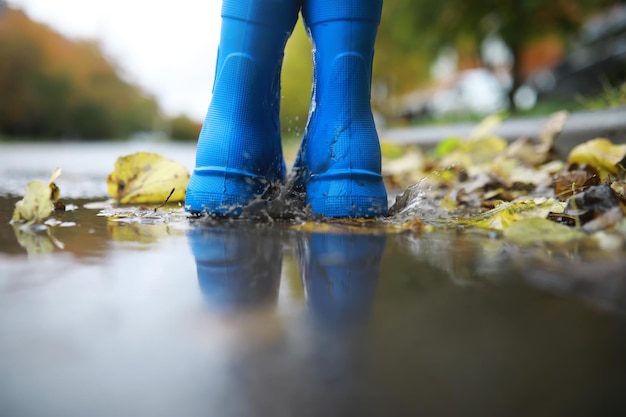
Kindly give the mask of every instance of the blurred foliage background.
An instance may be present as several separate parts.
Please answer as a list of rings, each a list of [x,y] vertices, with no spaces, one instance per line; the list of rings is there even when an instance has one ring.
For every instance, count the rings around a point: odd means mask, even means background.
[[[497,111],[521,112],[515,97],[521,86],[528,84],[534,88],[535,99],[545,99],[535,111],[548,113],[566,107],[573,110],[583,107],[594,95],[599,94],[611,95],[613,105],[626,105],[622,84],[626,81],[626,2],[612,0],[441,0],[385,0],[375,50],[372,86],[372,104],[377,113],[390,123],[413,122],[427,119],[434,114],[428,103],[440,92],[451,87],[465,71],[482,67],[501,84],[505,101]],[[310,43],[301,21],[287,46],[283,77],[283,122],[290,130],[298,132],[303,129],[307,114],[310,89],[311,67]],[[450,100],[462,101],[459,92]],[[552,85],[544,86],[546,76]],[[469,117],[470,109],[461,117]]]
[[[149,95],[121,79],[116,68],[105,59],[97,43],[88,41],[74,42],[59,35],[46,26],[33,22],[21,11],[7,9],[0,18],[0,129],[3,135],[13,137],[46,138],[110,138],[127,137],[136,131],[151,130],[154,119],[158,112],[158,104]]]
[[[622,23],[626,22],[626,2],[615,0],[463,0],[385,0],[382,19],[377,40],[372,85],[372,104],[379,118],[393,124],[421,121],[433,116],[433,98],[452,86],[466,70],[481,68],[501,81],[506,98],[504,110],[515,112],[519,110],[515,95],[522,86],[533,86],[535,96],[581,105],[585,100],[573,100],[575,94],[584,95],[587,103],[607,105],[625,105],[626,51],[608,71],[583,75],[587,79],[596,77],[595,89],[572,91],[570,95],[543,94],[540,75],[551,74],[553,92],[555,75],[561,70],[567,77],[568,55],[585,41],[583,29],[595,22],[595,28],[617,27],[609,36],[612,43],[623,46],[626,30],[617,17],[622,13]],[[0,0],[0,136],[7,138],[52,139],[125,139],[142,132],[159,132],[172,139],[196,139],[202,122],[183,115],[172,117],[163,115],[154,97],[121,77],[119,68],[106,58],[97,42],[68,40],[48,27],[32,21],[22,11],[10,8]],[[298,137],[302,135],[308,114],[312,77],[311,44],[300,20],[286,48],[282,80],[281,123],[285,137]],[[586,40],[594,51],[601,50],[597,38]],[[497,59],[485,52],[486,44],[500,53]],[[594,99],[592,94],[603,94],[611,100]]]

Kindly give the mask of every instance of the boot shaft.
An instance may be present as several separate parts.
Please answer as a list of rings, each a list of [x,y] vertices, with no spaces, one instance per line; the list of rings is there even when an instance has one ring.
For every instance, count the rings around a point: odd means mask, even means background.
[[[306,24],[310,27],[320,24],[338,20],[349,21],[371,21],[377,24],[380,22],[383,0],[304,0],[302,7],[302,13]]]
[[[275,93],[272,89],[276,88],[280,81],[280,74],[285,46],[294,28],[300,7],[300,0],[224,0],[222,8],[222,19],[221,34],[215,71],[216,77],[214,85],[218,84],[225,63],[232,54],[240,54],[249,58],[255,63],[260,89],[269,94]]]

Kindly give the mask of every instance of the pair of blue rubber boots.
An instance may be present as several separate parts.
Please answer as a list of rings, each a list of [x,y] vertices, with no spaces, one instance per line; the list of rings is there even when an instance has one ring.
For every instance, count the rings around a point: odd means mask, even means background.
[[[290,188],[305,196],[305,203],[315,215],[331,217],[378,217],[387,215],[387,196],[381,173],[381,151],[370,105],[371,75],[374,45],[382,7],[382,0],[224,0],[222,8],[222,26],[212,98],[198,141],[195,167],[187,189],[185,209],[193,214],[206,213],[221,216],[238,216],[253,203],[264,199],[286,181],[287,172],[282,152],[279,117],[280,97],[280,78],[285,45],[293,30],[300,10],[313,45],[314,76],[309,117],[303,140],[289,180]]]

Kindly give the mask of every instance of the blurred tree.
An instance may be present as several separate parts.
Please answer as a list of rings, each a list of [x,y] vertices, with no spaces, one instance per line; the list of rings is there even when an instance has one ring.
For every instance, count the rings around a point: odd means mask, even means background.
[[[381,95],[373,94],[373,105],[377,110],[385,112],[387,92],[391,95],[406,92],[428,81],[429,61],[422,44],[415,39],[421,39],[421,34],[412,26],[412,21],[403,17],[403,0],[385,0],[381,24],[379,28],[375,49],[373,72],[373,84],[375,93],[379,85],[386,92]],[[312,86],[312,45],[300,18],[286,47],[282,75],[281,127],[285,138],[298,138],[302,136],[308,117]]]
[[[98,44],[94,42],[72,42],[43,25],[32,22],[23,12],[7,8],[0,18],[0,132],[7,135],[36,138],[85,138],[89,139],[124,138],[138,131],[152,130],[153,124],[159,113],[157,102],[137,87],[120,78],[116,67],[105,58]]]
[[[416,24],[416,13],[425,18],[424,11],[416,4],[423,0],[385,0],[376,42],[373,73],[373,83],[385,83],[390,95],[395,95],[405,93],[415,88],[428,83],[430,64],[434,55],[429,55],[429,51],[438,49],[432,33],[428,33],[420,26]]]
[[[188,117],[184,115],[180,115],[169,120],[170,130],[170,137],[175,140],[197,140],[201,129],[201,124],[198,122],[192,120]]]
[[[474,53],[478,56],[478,48],[487,35],[497,33],[511,50],[513,57],[512,79],[513,85],[510,94],[510,103],[514,105],[512,98],[515,91],[523,82],[522,57],[525,48],[532,42],[543,36],[556,35],[566,38],[576,33],[589,15],[612,4],[623,3],[623,0],[478,0],[470,2],[465,0],[386,0],[380,36],[391,38],[396,44],[399,51],[411,49],[411,43],[419,45],[419,49],[432,58],[443,46],[452,45],[460,49],[462,53]]]
[[[284,138],[301,137],[308,117],[312,87],[312,46],[301,19],[300,18],[286,47],[281,81],[282,87],[281,114],[281,128]]]

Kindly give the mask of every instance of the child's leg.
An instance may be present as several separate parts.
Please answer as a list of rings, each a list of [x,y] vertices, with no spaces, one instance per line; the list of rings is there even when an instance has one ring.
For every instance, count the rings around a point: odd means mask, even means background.
[[[305,0],[303,4],[303,17],[314,44],[314,83],[310,116],[300,154],[294,170],[298,180],[298,185],[306,189],[306,202],[311,205],[313,211],[324,216],[339,217],[353,216],[370,217],[387,215],[387,197],[381,174],[381,157],[379,141],[370,107],[370,92],[372,71],[373,49],[382,8],[382,0]]]
[[[196,166],[188,186],[185,206],[186,210],[195,213],[205,212],[223,215],[238,215],[243,207],[267,191],[272,184],[284,180],[285,169],[280,138],[279,113],[280,91],[280,74],[285,44],[291,33],[297,19],[301,0],[224,0],[222,10],[222,26],[212,99],[199,137],[196,158]]]

